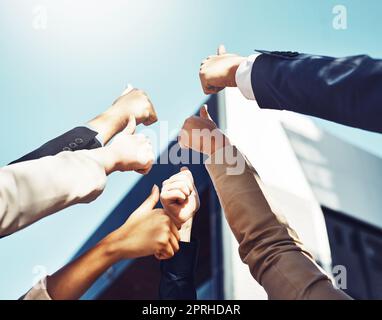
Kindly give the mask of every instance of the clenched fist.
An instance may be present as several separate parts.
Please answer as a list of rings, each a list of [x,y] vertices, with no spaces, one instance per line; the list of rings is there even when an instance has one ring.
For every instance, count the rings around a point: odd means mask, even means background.
[[[129,121],[129,117],[134,117],[138,125],[142,123],[145,125],[150,125],[157,121],[157,116],[154,108],[146,93],[141,90],[133,89],[129,86],[122,94],[120,97],[115,100],[111,107],[87,123],[89,127],[97,131],[101,136],[105,146],[115,135],[124,130]]]
[[[157,116],[153,105],[146,93],[144,91],[137,89],[132,89],[118,98],[113,102],[112,107],[108,111],[110,115],[114,115],[122,119],[128,120],[130,116],[134,116],[136,120],[137,124],[151,125],[157,121]]]
[[[172,176],[163,182],[160,198],[162,204],[165,211],[175,223],[179,227],[192,218],[199,208],[200,205],[198,193],[195,187],[192,173],[186,167],[182,167],[180,172]]]
[[[227,54],[223,45],[218,48],[217,55],[212,55],[210,56],[202,62],[199,73],[200,78],[202,87],[205,94],[213,94],[218,92],[222,90],[226,87],[235,87],[237,86],[235,78],[237,69],[240,65],[245,59],[245,58],[235,54]]]
[[[200,116],[193,116],[185,120],[185,121],[178,137],[178,142],[181,148],[190,149],[205,154],[209,156],[215,153],[219,149],[225,146],[228,140],[228,139],[219,129],[208,113],[207,105],[203,105],[200,110]]]

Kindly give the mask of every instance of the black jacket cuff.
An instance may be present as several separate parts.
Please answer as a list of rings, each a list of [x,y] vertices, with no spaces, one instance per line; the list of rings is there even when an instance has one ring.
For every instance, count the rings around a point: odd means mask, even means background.
[[[193,276],[196,268],[197,263],[198,247],[198,241],[194,240],[190,242],[179,242],[179,251],[175,254],[173,258],[166,260],[161,260],[161,269],[162,273],[166,273],[171,274],[174,278],[185,277]]]

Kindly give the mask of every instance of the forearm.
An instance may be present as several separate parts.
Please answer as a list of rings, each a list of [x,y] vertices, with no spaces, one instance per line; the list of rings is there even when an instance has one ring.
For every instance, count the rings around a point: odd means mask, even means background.
[[[119,257],[117,253],[113,251],[107,239],[105,239],[98,244],[83,255],[47,278],[47,289],[48,293],[53,300],[72,300],[79,299],[106,270],[119,260]]]
[[[239,244],[239,253],[243,262],[248,265],[253,276],[264,288],[271,299],[339,299],[348,298],[345,294],[335,289],[327,277],[318,267],[307,250],[303,246],[296,234],[283,220],[272,211],[258,183],[255,177],[255,171],[246,164],[245,171],[239,175],[227,175],[227,169],[231,166],[226,162],[219,164],[214,164],[214,157],[212,157],[212,164],[207,164],[207,168],[217,192],[228,222]],[[237,157],[243,156],[238,151]]]
[[[106,111],[93,119],[87,122],[87,125],[94,129],[97,133],[101,135],[103,144],[106,145],[111,139],[115,135],[120,132],[126,127],[127,123],[125,120],[117,115],[114,115]]]
[[[92,157],[92,151],[80,151],[76,152],[65,152],[53,157],[47,157],[8,166],[0,169],[1,178],[0,183],[0,235],[8,235],[48,215],[78,203],[87,203],[97,198],[102,192],[106,183],[105,167],[97,157]]]

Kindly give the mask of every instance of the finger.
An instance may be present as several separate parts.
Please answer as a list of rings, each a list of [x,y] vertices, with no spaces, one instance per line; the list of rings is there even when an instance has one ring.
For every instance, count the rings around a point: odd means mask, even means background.
[[[171,234],[170,239],[170,244],[172,248],[174,253],[178,252],[179,250],[179,244],[178,240],[174,234]]]
[[[171,231],[175,237],[177,241],[180,241],[180,235],[177,227],[175,223],[171,223],[170,227],[171,229]]]
[[[146,212],[153,209],[158,202],[159,200],[160,195],[159,188],[157,185],[154,185],[152,189],[151,193],[145,201],[140,205],[136,211],[142,212]]]
[[[217,54],[220,55],[226,54],[226,50],[224,45],[223,44],[219,45],[219,46],[217,50]]]
[[[171,201],[184,201],[188,198],[187,197],[183,192],[178,189],[173,189],[175,190],[171,190],[162,192],[161,197],[162,200]]]
[[[192,185],[188,183],[185,181],[178,181],[164,185],[162,189],[162,193],[174,190],[179,190],[184,193],[184,194],[186,197],[190,195],[192,191]]]
[[[159,251],[159,253],[155,253],[154,255],[156,259],[161,260],[162,260],[162,255]]]
[[[143,174],[143,175],[147,175],[152,169],[153,165],[153,161],[149,161],[151,162],[149,163],[143,168],[137,170],[137,172]]]
[[[151,168],[147,168],[149,169],[140,169],[136,170],[136,172],[142,175],[146,175],[150,172]]]
[[[194,179],[192,173],[189,169],[189,168],[185,166],[180,169],[180,174],[182,174],[186,176],[189,181],[193,184],[194,183]]]
[[[128,94],[132,91],[133,91],[134,87],[130,84],[128,84],[128,85],[124,91],[122,92],[121,96]]]
[[[208,85],[205,89],[204,87],[204,92],[207,94],[215,94],[224,89],[225,88],[210,86]]]
[[[166,248],[160,253],[162,253],[162,257],[165,259],[167,259],[173,257],[175,253],[174,254],[174,250],[170,242],[166,245]]]
[[[136,120],[134,115],[131,115],[130,114],[128,123],[125,129],[124,128],[124,132],[130,135],[133,135],[135,133],[136,127]]]
[[[179,182],[186,183],[189,189],[193,190],[193,180],[192,173],[189,171],[183,171],[179,173],[175,175],[174,175],[167,180],[165,180],[162,184],[163,187],[166,188],[172,184],[176,182]]]
[[[153,106],[152,106],[149,117],[144,123],[145,126],[148,126],[158,121],[158,117],[155,110]]]
[[[208,106],[209,105],[205,104],[201,107],[200,112],[200,117],[204,119],[212,120],[211,116],[209,114],[208,110]]]

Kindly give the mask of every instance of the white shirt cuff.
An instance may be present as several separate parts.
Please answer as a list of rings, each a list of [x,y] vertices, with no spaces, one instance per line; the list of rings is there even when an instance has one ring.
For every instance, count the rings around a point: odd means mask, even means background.
[[[241,92],[244,96],[245,97],[250,100],[255,100],[254,92],[252,87],[251,76],[253,65],[256,59],[260,54],[255,54],[250,56],[246,59],[246,60],[242,62],[236,72],[235,78],[236,80],[237,86]]]
[[[101,147],[104,147],[104,141],[103,137],[100,133],[99,134],[97,130],[90,125],[88,124],[84,124],[83,126],[93,131],[97,132],[97,136],[96,134],[95,138],[101,145]]]

